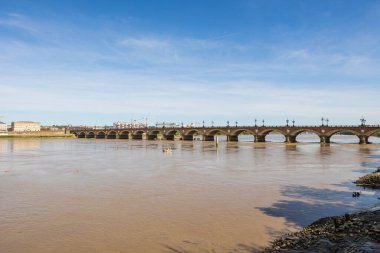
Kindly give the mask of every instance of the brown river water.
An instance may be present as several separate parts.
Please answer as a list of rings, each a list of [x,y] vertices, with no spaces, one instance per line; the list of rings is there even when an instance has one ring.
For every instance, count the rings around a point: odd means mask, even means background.
[[[254,144],[248,136],[237,143],[220,142],[217,148],[214,142],[148,141],[76,139],[0,139],[0,253],[64,253],[185,252],[248,252],[266,245],[281,233],[296,230],[323,216],[341,214],[379,204],[379,192],[357,188],[352,182],[360,176],[370,172],[380,166],[380,144],[359,145],[350,143],[357,141],[350,136],[336,136],[333,141],[341,142],[322,147],[313,136],[301,136],[300,141],[312,141],[308,143],[287,144],[277,143],[282,137],[272,135],[272,142]],[[360,198],[351,198],[354,190],[362,191]],[[167,146],[174,150],[170,155],[162,152]],[[371,137],[374,142],[380,143],[380,138]]]

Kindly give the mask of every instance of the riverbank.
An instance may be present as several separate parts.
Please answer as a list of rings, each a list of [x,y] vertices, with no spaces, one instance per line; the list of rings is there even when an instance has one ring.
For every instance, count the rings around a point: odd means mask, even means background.
[[[324,218],[317,221],[298,232],[288,234],[281,238],[274,241],[271,246],[263,251],[264,253],[291,252],[380,252],[380,206],[364,212]]]
[[[340,216],[325,217],[320,219],[298,232],[287,234],[271,243],[271,246],[263,250],[263,253],[294,252],[380,252],[380,205],[365,211],[351,214],[347,214]],[[380,167],[377,171],[359,178],[355,183],[360,186],[380,189]]]
[[[379,168],[374,172],[372,173],[359,178],[355,183],[360,186],[366,187],[367,188],[380,189],[380,168]]]
[[[10,131],[5,135],[0,135],[0,139],[7,138],[71,138],[75,137],[75,135],[69,133],[64,130],[43,130],[41,131],[34,131],[36,132],[30,131],[20,132]]]
[[[19,139],[30,138],[73,138],[76,136],[72,134],[54,135],[39,135],[35,134],[33,135],[0,135],[0,139]]]

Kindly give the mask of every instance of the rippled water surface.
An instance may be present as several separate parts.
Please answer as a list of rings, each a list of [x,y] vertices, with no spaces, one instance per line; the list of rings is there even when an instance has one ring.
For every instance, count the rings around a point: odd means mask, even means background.
[[[379,203],[379,193],[355,187],[351,182],[360,176],[370,172],[380,166],[380,144],[363,145],[347,144],[356,141],[352,136],[336,136],[334,140],[341,143],[321,146],[313,136],[304,135],[299,137],[298,144],[274,143],[282,138],[274,135],[267,137],[274,142],[254,144],[249,137],[242,137],[242,142],[236,143],[220,142],[218,147],[212,142],[186,142],[70,139],[0,139],[0,253],[28,252],[32,253],[63,252],[208,252],[246,252],[265,245],[279,233],[289,230],[293,231],[323,216],[340,214]],[[352,198],[351,193],[355,190],[362,190],[361,198]],[[172,155],[161,152],[164,147],[173,147]],[[378,138],[371,137],[373,142],[380,142]]]

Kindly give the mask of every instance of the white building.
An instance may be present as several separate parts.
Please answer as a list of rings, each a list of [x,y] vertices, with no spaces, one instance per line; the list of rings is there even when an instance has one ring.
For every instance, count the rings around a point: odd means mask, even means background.
[[[34,132],[39,131],[41,130],[41,126],[39,122],[25,121],[20,121],[16,122],[12,122],[11,127],[13,132]]]
[[[8,129],[6,128],[8,128],[6,123],[4,123],[0,121],[0,135],[1,135],[7,134],[8,130],[7,132]]]
[[[156,128],[162,128],[164,127],[169,128],[180,127],[182,126],[172,122],[157,122],[156,124]]]

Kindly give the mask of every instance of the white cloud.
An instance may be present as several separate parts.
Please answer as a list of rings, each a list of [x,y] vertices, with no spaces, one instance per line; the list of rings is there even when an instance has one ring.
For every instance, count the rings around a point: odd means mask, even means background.
[[[120,44],[127,47],[139,48],[148,49],[155,49],[160,50],[158,49],[163,49],[167,48],[171,46],[167,41],[158,39],[156,38],[126,38],[121,41]]]
[[[16,13],[8,13],[6,17],[0,18],[0,26],[4,26],[9,27],[21,29],[28,32],[32,33],[36,33],[37,31],[31,20],[28,20],[26,16]]]
[[[323,49],[303,46],[297,49],[287,44],[273,44],[271,54],[260,55],[260,45],[225,41],[226,37],[204,38],[195,38],[137,34],[107,37],[101,31],[90,35],[91,44],[86,40],[70,41],[50,40],[51,34],[39,33],[44,44],[32,44],[27,41],[9,40],[0,41],[0,85],[3,114],[17,111],[52,112],[92,113],[147,114],[160,116],[181,115],[181,117],[197,117],[242,118],[264,115],[268,117],[298,117],[305,118],[325,116],[338,119],[358,117],[363,114],[373,118],[380,118],[378,110],[380,91],[369,88],[362,80],[368,80],[375,84],[380,82],[378,71],[380,63],[370,56],[348,50],[335,51],[329,48]],[[22,27],[26,18],[16,15],[0,21],[0,25]],[[65,32],[58,27],[54,31],[64,38]]]

